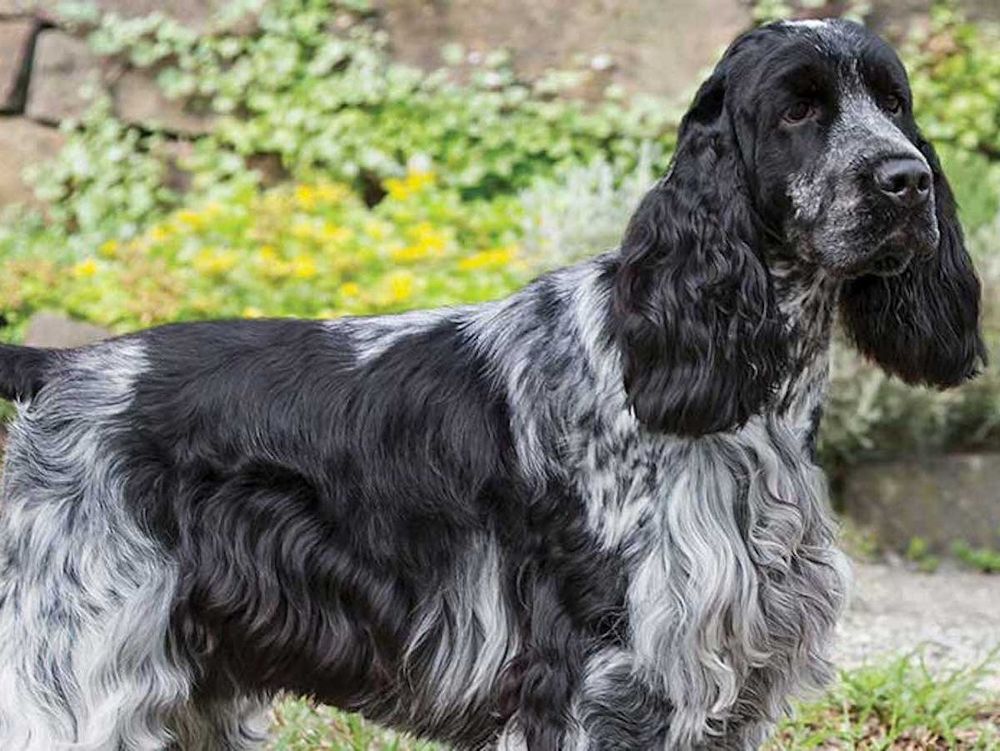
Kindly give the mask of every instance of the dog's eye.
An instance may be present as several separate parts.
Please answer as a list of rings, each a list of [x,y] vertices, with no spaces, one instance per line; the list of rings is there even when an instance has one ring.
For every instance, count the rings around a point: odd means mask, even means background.
[[[799,123],[804,121],[813,115],[815,111],[815,105],[811,102],[807,100],[799,100],[786,109],[782,116],[785,121],[789,123]]]
[[[884,106],[887,111],[892,114],[898,114],[902,109],[902,101],[900,97],[894,94],[888,94],[884,100]]]

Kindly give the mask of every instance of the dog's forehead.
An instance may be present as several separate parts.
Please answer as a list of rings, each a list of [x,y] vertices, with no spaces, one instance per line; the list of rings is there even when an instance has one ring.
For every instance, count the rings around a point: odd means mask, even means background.
[[[813,50],[828,61],[841,64],[854,62],[872,42],[874,35],[855,24],[836,20],[804,20],[798,21],[783,22],[781,26],[789,41],[806,48]]]
[[[795,64],[815,65],[834,71],[840,88],[847,89],[863,86],[863,80],[875,70],[898,70],[888,76],[905,78],[905,71],[891,47],[877,35],[859,24],[841,19],[781,21],[762,28],[779,34],[772,36],[770,51],[765,53],[771,61],[780,62],[778,67],[764,66],[764,71],[777,72]]]

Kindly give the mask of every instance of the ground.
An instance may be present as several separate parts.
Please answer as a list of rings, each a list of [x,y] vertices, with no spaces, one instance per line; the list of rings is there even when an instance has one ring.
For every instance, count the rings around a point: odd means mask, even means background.
[[[934,668],[963,667],[980,662],[1000,646],[1000,576],[956,570],[941,570],[931,574],[912,571],[901,565],[855,563],[854,587],[849,608],[840,624],[835,657],[838,667],[849,668],[879,660],[887,655],[922,648],[929,665]],[[1000,692],[1000,675],[994,674],[983,684],[990,689]]]

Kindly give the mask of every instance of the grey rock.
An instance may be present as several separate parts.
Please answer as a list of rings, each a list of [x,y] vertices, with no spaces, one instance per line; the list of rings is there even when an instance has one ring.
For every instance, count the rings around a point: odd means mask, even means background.
[[[178,21],[195,30],[202,31],[210,29],[216,16],[227,4],[226,0],[91,0],[92,4],[103,14],[111,13],[123,18],[132,18],[145,17],[154,13],[158,13]],[[53,14],[58,19],[58,9],[54,9]]]
[[[58,130],[21,117],[0,118],[0,164],[4,165],[0,173],[0,205],[7,205],[17,203],[29,204],[35,201],[32,191],[23,178],[25,168],[53,155],[61,148],[64,142],[64,137]]]
[[[483,52],[503,47],[511,51],[516,68],[530,77],[552,68],[586,67],[588,61],[601,60],[603,64],[594,73],[597,79],[621,84],[629,90],[671,96],[693,91],[704,69],[714,63],[734,36],[751,25],[750,4],[739,0],[606,0],[583,2],[579,0],[509,0],[503,4],[476,0],[379,0],[377,5],[397,59],[428,69],[440,67],[442,46],[458,42],[466,51]]]
[[[914,536],[924,539],[932,552],[948,552],[955,541],[963,541],[974,547],[1000,548],[1000,454],[987,453],[928,457],[902,461],[873,463],[855,468],[846,478],[842,499],[845,512],[862,526],[873,530],[882,545],[898,551],[905,550]]]
[[[0,113],[20,112],[23,107],[30,69],[31,55],[37,24],[34,20],[30,19],[4,20],[0,21]]]
[[[38,9],[39,4],[38,0],[0,0],[0,17],[20,16],[29,15]]]
[[[76,38],[59,30],[45,30],[38,36],[31,82],[28,91],[26,114],[33,119],[43,122],[54,123],[81,117],[94,100],[101,78],[101,65],[99,60],[90,50],[85,41]]]
[[[91,324],[74,320],[59,313],[45,312],[35,314],[28,322],[23,343],[30,346],[56,348],[68,348],[81,346],[103,340],[112,335],[109,331]]]
[[[212,114],[195,111],[187,101],[167,98],[150,73],[137,70],[130,70],[123,73],[112,88],[116,112],[125,122],[160,128],[168,132],[188,136],[202,135],[210,130],[215,119]]]

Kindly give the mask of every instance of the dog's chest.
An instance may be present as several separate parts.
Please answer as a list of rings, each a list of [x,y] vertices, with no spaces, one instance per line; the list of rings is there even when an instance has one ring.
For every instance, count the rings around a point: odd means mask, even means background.
[[[678,724],[675,731],[696,735],[735,704],[754,672],[775,661],[776,652],[808,654],[817,646],[803,641],[824,641],[836,617],[844,587],[841,555],[835,550],[823,475],[808,457],[807,424],[799,418],[756,417],[738,432],[693,439],[645,435],[626,418],[585,448],[581,481],[590,528],[603,549],[622,555],[628,575],[629,644],[635,672],[679,709],[688,708],[689,730]],[[816,605],[801,595],[821,592]]]

